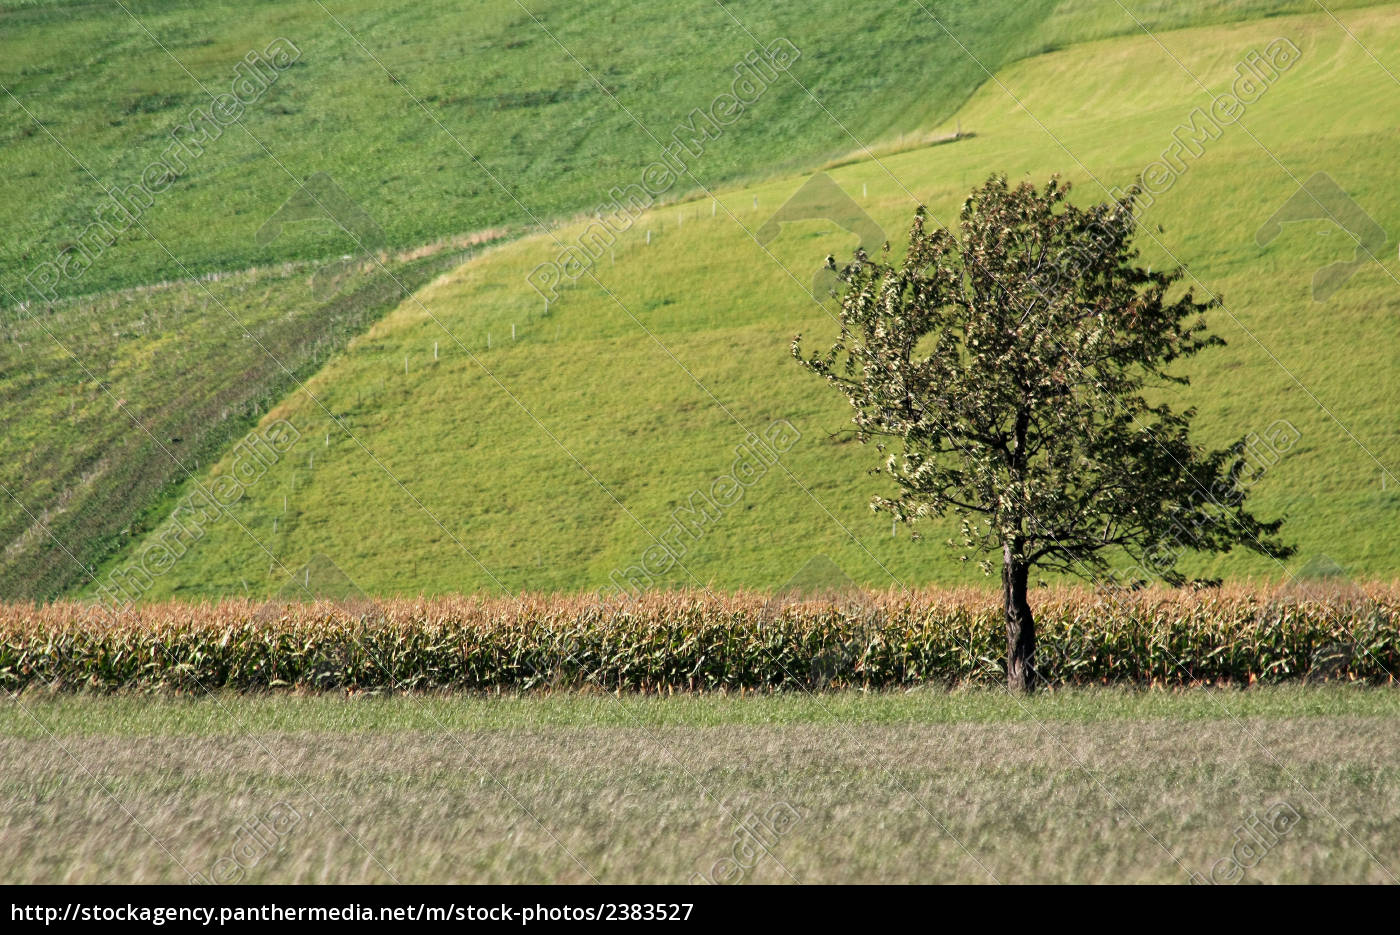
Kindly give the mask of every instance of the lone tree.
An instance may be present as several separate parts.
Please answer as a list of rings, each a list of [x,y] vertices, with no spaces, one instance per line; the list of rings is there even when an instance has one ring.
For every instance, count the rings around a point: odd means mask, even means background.
[[[888,453],[882,469],[902,488],[895,499],[876,497],[871,506],[904,522],[952,514],[961,519],[963,545],[990,575],[993,555],[1000,553],[1007,646],[1007,680],[1012,691],[1028,691],[1035,685],[1035,626],[1027,591],[1033,566],[1101,580],[1127,556],[1142,571],[1182,585],[1176,562],[1185,549],[1222,553],[1237,545],[1280,558],[1293,552],[1275,537],[1283,521],[1261,522],[1243,507],[1248,484],[1258,475],[1247,466],[1244,439],[1224,449],[1206,450],[1189,439],[1194,409],[1177,412],[1161,400],[1160,387],[1189,382],[1167,367],[1223,340],[1207,334],[1202,314],[1217,301],[1196,303],[1191,292],[1168,298],[1182,272],[1140,269],[1133,240],[1135,188],[1119,200],[1082,210],[1065,200],[1070,186],[1052,178],[1042,191],[995,176],[971,193],[959,213],[959,232],[926,229],[924,208],[917,209],[904,260],[872,260],[861,249],[844,269],[839,338],[825,355],[803,358],[800,334],[792,342],[796,360],[846,393],[854,409],[855,437]]]

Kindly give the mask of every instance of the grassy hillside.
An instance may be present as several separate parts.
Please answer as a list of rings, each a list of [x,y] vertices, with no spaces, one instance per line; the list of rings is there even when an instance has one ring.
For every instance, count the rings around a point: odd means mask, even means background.
[[[80,277],[61,281],[57,294],[80,294],[180,275],[159,240],[195,273],[343,252],[350,238],[330,224],[303,224],[262,245],[255,234],[303,178],[324,171],[378,224],[388,247],[410,246],[455,233],[566,215],[595,206],[611,186],[635,182],[659,150],[647,131],[665,140],[690,112],[730,89],[745,54],[783,36],[802,52],[793,73],[862,137],[883,136],[950,113],[982,82],[982,73],[916,8],[851,19],[839,0],[783,4],[663,2],[620,9],[614,4],[535,0],[522,6],[512,2],[230,2],[145,2],[117,4],[0,3],[0,141],[6,165],[0,195],[12,207],[0,253],[1,284],[21,296],[25,275],[79,239],[108,187],[133,185],[169,145],[171,131],[234,84],[239,59],[285,37],[300,56],[163,191],[141,217],[149,233],[132,227]],[[730,131],[709,144],[694,169],[706,184],[808,164],[848,145],[840,128],[805,111],[806,92],[787,80],[770,86]],[[1054,2],[960,2],[939,4],[940,16],[993,68],[1020,52]]]
[[[853,579],[874,584],[975,580],[931,528],[919,545],[867,511],[875,453],[843,438],[843,404],[788,360],[788,341],[799,330],[818,342],[835,327],[807,290],[823,255],[849,252],[857,238],[820,220],[789,224],[763,248],[751,236],[806,180],[790,175],[654,212],[624,236],[596,270],[600,286],[582,278],[545,312],[524,277],[559,248],[543,235],[494,250],[406,301],[308,384],[320,403],[295,393],[271,415],[291,419],[314,444],[294,449],[233,510],[239,522],[218,524],[156,583],[153,596],[275,591],[288,569],[325,555],[368,592],[591,589],[634,562],[667,531],[673,511],[728,470],[747,434],[786,418],[802,438],[711,526],[664,582],[725,587],[780,585],[816,554],[826,554]],[[982,86],[955,117],[968,138],[845,163],[829,174],[896,241],[920,200],[941,220],[951,219],[967,189],[994,170],[1037,180],[1058,171],[1077,183],[1080,198],[1104,197],[1100,184],[1126,184],[1164,151],[1194,108],[1231,85],[1236,61],[1283,35],[1302,49],[1302,58],[1214,140],[1146,213],[1145,257],[1152,263],[1180,262],[1227,302],[1212,323],[1230,345],[1200,358],[1189,368],[1205,440],[1219,443],[1288,420],[1300,439],[1254,488],[1260,513],[1285,513],[1302,561],[1325,552],[1355,574],[1393,575],[1399,566],[1390,536],[1400,504],[1393,467],[1400,458],[1396,264],[1392,239],[1400,227],[1388,141],[1400,88],[1328,16],[1321,13],[1123,38],[1077,46],[1016,63]],[[1288,224],[1264,247],[1255,232],[1318,170],[1327,173],[1393,237],[1324,303],[1309,294],[1315,269],[1352,256],[1353,242],[1323,222]],[[1383,62],[1400,61],[1400,9],[1386,7],[1343,15],[1356,37]],[[1195,569],[1218,574],[1281,577],[1285,570],[1269,560],[1234,554]],[[800,117],[829,120],[808,101]],[[565,226],[554,234],[567,243],[581,228]]]
[[[1083,39],[1130,33],[1140,28],[1116,2],[1066,0],[1057,4],[938,6],[939,17],[871,17],[832,31],[837,14],[821,6],[685,8],[707,31],[704,51],[681,55],[664,17],[628,22],[628,43],[618,45],[613,13],[540,6],[537,22],[520,15],[334,7],[335,20],[379,49],[397,83],[318,5],[137,4],[122,8],[54,3],[0,4],[0,105],[6,115],[0,186],[11,208],[0,250],[0,305],[5,322],[0,540],[5,546],[0,595],[43,598],[63,593],[172,507],[186,475],[219,456],[273,400],[331,356],[346,340],[451,260],[443,253],[423,261],[422,239],[504,219],[552,218],[595,203],[610,185],[632,182],[658,149],[648,132],[667,137],[682,117],[726,87],[745,42],[771,28],[804,51],[792,73],[823,102],[819,110],[796,84],[780,81],[700,158],[663,199],[718,179],[781,173],[782,166],[809,166],[852,145],[846,131],[899,148],[959,104],[997,63]],[[132,283],[141,286],[35,304],[24,277],[82,243],[105,186],[130,187],[170,144],[170,132],[204,101],[197,87],[222,90],[239,56],[279,36],[296,40],[300,54],[243,116],[168,179],[135,225],[80,273],[55,283],[59,296]],[[371,248],[407,244],[416,261],[371,281],[359,276],[332,302],[309,293],[306,278],[324,259],[230,273],[251,263],[353,252],[355,239],[324,218],[285,224],[274,238],[262,226],[287,198],[294,177],[331,180],[316,190]],[[1228,21],[1308,7],[1295,0],[1143,5],[1133,12],[1149,28]],[[598,74],[617,101],[587,82],[581,64]],[[240,333],[244,326],[268,342],[269,357]],[[549,37],[546,27],[583,58],[576,64]],[[459,18],[470,26],[456,33],[440,25]],[[219,269],[199,284],[180,278]]]
[[[385,247],[411,246],[460,232],[551,219],[594,207],[611,186],[635,181],[677,124],[730,88],[743,55],[781,36],[802,51],[791,73],[861,139],[889,137],[950,115],[986,77],[944,30],[946,26],[988,68],[1068,42],[1136,31],[1115,0],[960,0],[936,4],[940,25],[917,6],[875,9],[853,18],[845,2],[655,2],[619,11],[615,4],[547,0],[398,3],[172,2],[0,2],[0,102],[0,198],[10,207],[0,248],[0,285],[27,300],[26,276],[79,242],[110,187],[128,188],[162,157],[192,110],[235,88],[237,62],[280,38],[296,47],[295,61],[196,157],[152,176],[159,191],[134,225],[82,273],[56,282],[57,295],[81,294],[182,276],[180,264],[198,273],[343,253],[352,240],[330,223],[302,223],[261,244],[256,233],[303,179],[324,171],[377,225]],[[802,168],[850,145],[843,129],[813,110],[804,88],[786,80],[772,85],[692,166],[705,185]],[[1147,27],[1162,28],[1313,8],[1306,0],[1134,4]]]
[[[0,3],[0,196],[9,206],[0,251],[0,402],[0,548],[0,596],[44,599],[64,593],[171,507],[186,476],[220,456],[271,405],[377,317],[446,267],[447,253],[424,258],[420,245],[509,220],[527,223],[592,206],[609,186],[632,183],[656,153],[644,131],[614,106],[521,8],[515,5],[333,6],[334,18],[316,4],[146,3],[107,5]],[[704,22],[704,49],[668,27],[675,3],[632,25],[625,47],[617,42],[616,14],[554,7],[542,5],[535,13],[569,48],[607,56],[597,73],[642,121],[662,135],[733,82],[732,64],[756,44],[720,6],[690,12]],[[807,80],[866,133],[951,110],[981,79],[950,45],[917,85],[895,81],[929,47],[879,19],[861,25],[862,42],[887,50],[877,70],[822,24],[836,8],[792,6],[738,17],[754,34],[792,36],[814,67]],[[59,301],[40,301],[25,279],[81,244],[110,187],[136,186],[193,110],[232,86],[239,59],[279,37],[293,41],[301,54],[246,111],[193,159],[186,146],[178,178],[161,180],[137,223],[82,270],[53,284]],[[708,179],[763,172],[784,161],[809,162],[833,146],[841,131],[827,123],[783,117],[798,90],[784,83],[756,102],[745,129],[711,142],[694,169]],[[988,60],[1002,61],[1052,4],[1043,2],[1012,11],[964,6],[947,14]],[[416,260],[354,275],[331,301],[313,294],[310,278],[327,257],[357,251],[356,236],[373,248],[405,247]],[[350,219],[354,238],[323,217],[285,224],[274,239],[258,235],[300,180],[320,175],[333,183],[315,191]],[[470,146],[478,164],[444,134],[433,119]],[[411,93],[433,114],[413,109]]]
[[[383,269],[362,261],[335,283],[317,277],[324,265],[292,263],[207,279],[119,291],[91,299],[63,302],[35,317],[11,317],[0,325],[0,542],[4,543],[0,593],[12,598],[49,599],[90,581],[86,567],[99,564],[167,516],[179,487],[219,457],[301,380],[311,375],[351,338],[400,302],[405,288],[414,288],[462,261],[467,252],[445,246],[423,256],[388,257]]]

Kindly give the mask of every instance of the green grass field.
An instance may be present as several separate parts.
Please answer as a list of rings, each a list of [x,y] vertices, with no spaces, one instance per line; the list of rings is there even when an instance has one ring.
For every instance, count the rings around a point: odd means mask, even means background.
[[[674,697],[550,696],[249,697],[25,696],[0,702],[0,842],[11,856],[0,873],[4,882],[184,882],[196,874],[229,882],[684,882],[703,877],[755,883],[932,882],[1187,882],[1194,872],[1217,882],[1396,882],[1399,703],[1395,692],[1347,687],[1174,693],[1076,690],[1019,701],[1001,692]],[[1250,836],[1271,815],[1282,820],[1266,838]],[[738,829],[760,821],[761,846]]]
[[[393,257],[381,268],[364,262],[345,272],[333,295],[315,277],[322,264],[294,263],[222,276],[195,284],[179,282],[112,292],[94,299],[65,302],[36,319],[9,320],[0,327],[0,540],[7,544],[0,570],[0,593],[12,599],[49,599],[90,583],[88,568],[100,563],[168,517],[181,488],[239,441],[263,415],[370,323],[398,304],[402,293],[461,263],[467,252],[443,247],[424,257]]]
[[[268,593],[283,585],[288,570],[325,555],[368,593],[587,590],[641,560],[693,494],[732,468],[737,446],[778,419],[788,419],[802,438],[725,512],[660,583],[723,588],[778,586],[821,553],[859,582],[880,585],[981,580],[941,542],[951,531],[930,527],[919,545],[867,511],[875,454],[843,437],[844,404],[788,360],[788,341],[800,330],[815,344],[835,330],[828,311],[807,290],[825,253],[849,254],[857,238],[820,220],[788,224],[765,246],[753,236],[807,177],[792,174],[656,210],[633,226],[587,277],[565,288],[547,312],[525,277],[559,250],[551,236],[531,236],[489,252],[407,300],[322,371],[269,415],[291,419],[320,444],[285,459],[233,509],[238,522],[217,525],[150,590],[152,596]],[[1324,171],[1385,230],[1400,232],[1400,214],[1385,194],[1394,175],[1385,142],[1398,87],[1375,63],[1400,59],[1400,9],[1390,6],[1341,14],[1355,42],[1324,12],[1107,39],[1017,61],[981,87],[952,118],[923,126],[927,135],[962,127],[957,142],[858,152],[829,174],[897,242],[918,200],[947,221],[968,189],[994,170],[1039,181],[1058,171],[1075,182],[1081,200],[1105,198],[1105,185],[1126,185],[1172,144],[1173,133],[1231,83],[1238,60],[1284,36],[1302,56],[1197,155],[1144,215],[1144,260],[1186,265],[1194,285],[1225,297],[1212,326],[1230,345],[1191,362],[1189,402],[1199,406],[1202,438],[1215,444],[1286,423],[1298,439],[1253,488],[1259,513],[1285,516],[1299,555],[1290,566],[1239,552],[1188,566],[1195,573],[1281,579],[1324,554],[1358,577],[1391,576],[1398,570],[1391,535],[1400,499],[1392,467],[1400,454],[1395,317],[1400,300],[1392,241],[1323,302],[1309,294],[1315,269],[1352,256],[1354,242],[1325,222],[1289,224],[1264,247],[1255,235],[1306,178]],[[578,223],[552,232],[563,243],[581,234]]]
[[[76,240],[109,186],[133,184],[170,143],[170,130],[235,83],[235,63],[281,36],[295,45],[301,56],[142,215],[147,231],[131,230],[80,278],[62,283],[58,294],[77,294],[180,276],[162,243],[194,274],[344,252],[350,238],[330,224],[306,224],[261,247],[254,234],[302,179],[324,171],[382,227],[388,246],[407,247],[463,232],[568,216],[596,205],[610,186],[635,180],[656,152],[645,130],[615,106],[570,56],[578,57],[649,131],[666,136],[691,111],[729,89],[744,54],[782,35],[803,51],[797,74],[864,137],[883,137],[947,115],[981,83],[983,74],[916,11],[864,18],[855,37],[841,27],[845,6],[833,0],[784,6],[665,2],[622,13],[603,4],[430,2],[392,10],[375,3],[223,3],[6,3],[0,53],[6,171],[0,196],[15,207],[0,256],[1,284],[20,297],[26,273]],[[774,85],[746,114],[744,125],[712,144],[698,169],[707,184],[809,164],[848,146],[840,128],[806,114],[796,85]],[[994,66],[1018,54],[1054,6],[1053,1],[974,3],[941,4],[939,14]]]
[[[679,55],[665,10],[632,26],[626,46],[609,44],[614,14],[570,9],[566,20],[473,10],[471,63],[463,36],[436,28],[435,8],[385,13],[357,7],[138,4],[108,7],[25,2],[6,6],[0,73],[8,132],[0,191],[17,210],[0,246],[0,302],[5,308],[3,483],[0,529],[6,552],[0,595],[43,599],[73,592],[169,511],[193,474],[228,450],[257,415],[337,352],[395,301],[390,281],[407,297],[450,257],[382,271],[379,282],[329,303],[308,295],[304,275],[355,244],[329,221],[293,223],[261,246],[256,234],[301,179],[324,172],[371,221],[377,247],[412,247],[501,224],[518,231],[594,206],[610,185],[631,183],[688,109],[707,104],[755,34],[788,36],[803,52],[790,81],[775,82],[732,130],[712,142],[665,198],[742,178],[773,177],[780,198],[794,168],[815,166],[868,141],[881,153],[908,149],[955,110],[1001,64],[1088,40],[1309,10],[1306,2],[1140,4],[1128,16],[1117,2],[1084,2],[940,5],[938,23],[924,15],[865,19],[854,36],[829,27],[840,13],[821,7],[702,9],[706,42]],[[133,185],[207,89],[228,84],[239,56],[279,36],[296,38],[303,55],[165,190],[140,220],[82,273],[57,283],[60,304],[36,303],[23,278],[77,241],[108,187]],[[876,581],[911,571],[848,502],[851,463],[820,453],[803,483],[816,494],[831,485],[838,498],[782,497],[762,512],[792,507],[825,519],[830,508],[864,545],[841,533],[854,574]],[[609,570],[650,539],[631,520],[601,515],[593,497],[638,502],[607,456],[585,462],[610,486],[569,490],[579,503],[549,523],[588,531],[590,561]],[[511,532],[507,558],[496,552],[500,522],[473,523],[475,547],[490,543],[492,573],[514,585],[576,588],[596,583],[597,569],[543,573],[561,559],[559,544],[536,532]],[[755,317],[731,247],[705,243],[700,254],[725,262],[731,287],[691,308],[719,346],[739,340],[743,370],[768,357],[767,335],[734,334],[735,324],[765,326],[772,313]],[[492,301],[445,318],[470,347],[494,321],[537,342],[550,328],[534,326],[538,303],[507,262],[482,271],[510,275]],[[694,463],[722,463],[733,442],[699,413],[715,401],[631,390],[627,399],[693,414],[667,432],[688,451],[679,467],[704,481]],[[794,550],[770,538],[765,544],[724,545],[746,568],[734,581],[771,584],[792,573]],[[471,588],[490,581],[462,577],[452,560],[415,558],[422,571],[402,576],[395,590]],[[606,306],[554,320],[554,335],[568,346],[616,334]],[[780,368],[758,384],[789,416],[818,413]],[[357,379],[355,408],[335,413],[350,425],[391,393],[389,374]],[[959,574],[942,556],[917,555],[915,579],[950,580]],[[665,356],[636,360],[649,391],[673,383]],[[654,429],[622,424],[650,448],[642,463],[666,468],[674,456],[649,444]],[[614,97],[597,89],[542,28],[583,56]],[[485,431],[529,438],[539,427],[492,416]],[[867,205],[893,234],[906,220],[885,197]],[[793,236],[792,228],[773,244],[773,254],[795,264]],[[644,298],[637,314],[682,301],[669,292]],[[437,518],[429,524],[448,543],[464,531]],[[195,590],[224,593],[232,578],[223,573]],[[704,556],[684,583],[714,580]],[[349,35],[379,50],[396,82]],[[515,496],[533,489],[511,470],[507,482]],[[472,516],[499,507],[473,496]],[[431,114],[402,108],[411,92]],[[646,524],[653,504],[642,500],[634,512]],[[316,333],[314,353],[293,345]],[[491,184],[487,169],[520,199]],[[338,561],[354,558],[327,541]],[[182,283],[192,273],[218,279]]]
[[[142,215],[145,231],[131,230],[82,276],[60,283],[58,295],[76,295],[181,276],[175,261],[197,274],[343,252],[350,239],[330,225],[304,225],[261,247],[254,233],[304,178],[325,171],[380,224],[389,246],[404,247],[501,224],[531,224],[593,208],[609,186],[636,179],[656,151],[646,131],[666,136],[691,109],[705,106],[734,81],[732,67],[750,50],[782,35],[804,53],[794,72],[862,140],[892,137],[946,117],[984,81],[985,74],[918,8],[849,19],[839,2],[768,4],[655,3],[623,15],[603,4],[426,2],[398,10],[371,3],[139,2],[109,5],[20,0],[1,4],[0,74],[5,172],[0,194],[13,209],[0,250],[0,284],[24,300],[24,276],[77,240],[109,186],[132,185],[169,144],[171,130],[234,83],[236,62],[282,36],[302,54]],[[1109,0],[962,2],[938,4],[939,19],[988,67],[1069,42],[1133,32],[1136,26]],[[785,82],[774,86],[749,110],[741,127],[711,145],[696,172],[705,185],[803,167],[850,147],[843,129],[808,112],[806,92]],[[1153,29],[1309,9],[1303,0],[1139,4],[1138,16]],[[579,65],[590,70],[646,129],[604,95]]]

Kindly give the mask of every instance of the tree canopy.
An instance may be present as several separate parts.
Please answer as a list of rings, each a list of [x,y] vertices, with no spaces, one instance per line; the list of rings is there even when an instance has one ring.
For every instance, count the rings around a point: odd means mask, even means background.
[[[840,336],[825,353],[804,358],[799,334],[792,349],[801,364],[839,389],[852,404],[856,436],[886,454],[880,472],[895,482],[897,495],[876,497],[871,505],[906,523],[950,514],[959,518],[967,557],[1000,555],[1008,602],[1009,676],[1017,687],[1029,688],[1034,640],[1029,608],[1015,630],[1031,630],[1021,676],[1013,677],[1012,603],[1025,604],[1025,574],[1034,566],[1103,581],[1127,558],[1138,567],[1180,585],[1179,558],[1188,550],[1219,552],[1238,546],[1282,558],[1292,551],[1276,537],[1282,520],[1261,521],[1244,507],[1253,472],[1242,440],[1220,449],[1205,449],[1190,438],[1194,409],[1176,410],[1167,400],[1170,388],[1189,383],[1172,365],[1224,341],[1208,333],[1203,314],[1218,303],[1176,288],[1182,271],[1142,269],[1135,245],[1134,188],[1120,199],[1080,209],[1066,198],[1070,186],[1052,178],[1042,190],[995,176],[973,191],[959,211],[957,231],[930,226],[923,206],[916,211],[905,256],[895,259],[887,242],[877,260],[861,249],[841,272]]]

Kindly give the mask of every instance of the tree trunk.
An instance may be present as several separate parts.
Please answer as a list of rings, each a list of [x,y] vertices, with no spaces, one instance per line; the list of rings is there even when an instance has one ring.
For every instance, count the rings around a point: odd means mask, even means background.
[[[1010,544],[1004,546],[1003,585],[1004,610],[1007,638],[1007,685],[1012,692],[1030,693],[1035,687],[1036,675],[1033,664],[1036,644],[1035,625],[1027,597],[1029,566],[1023,561],[1015,557]]]

